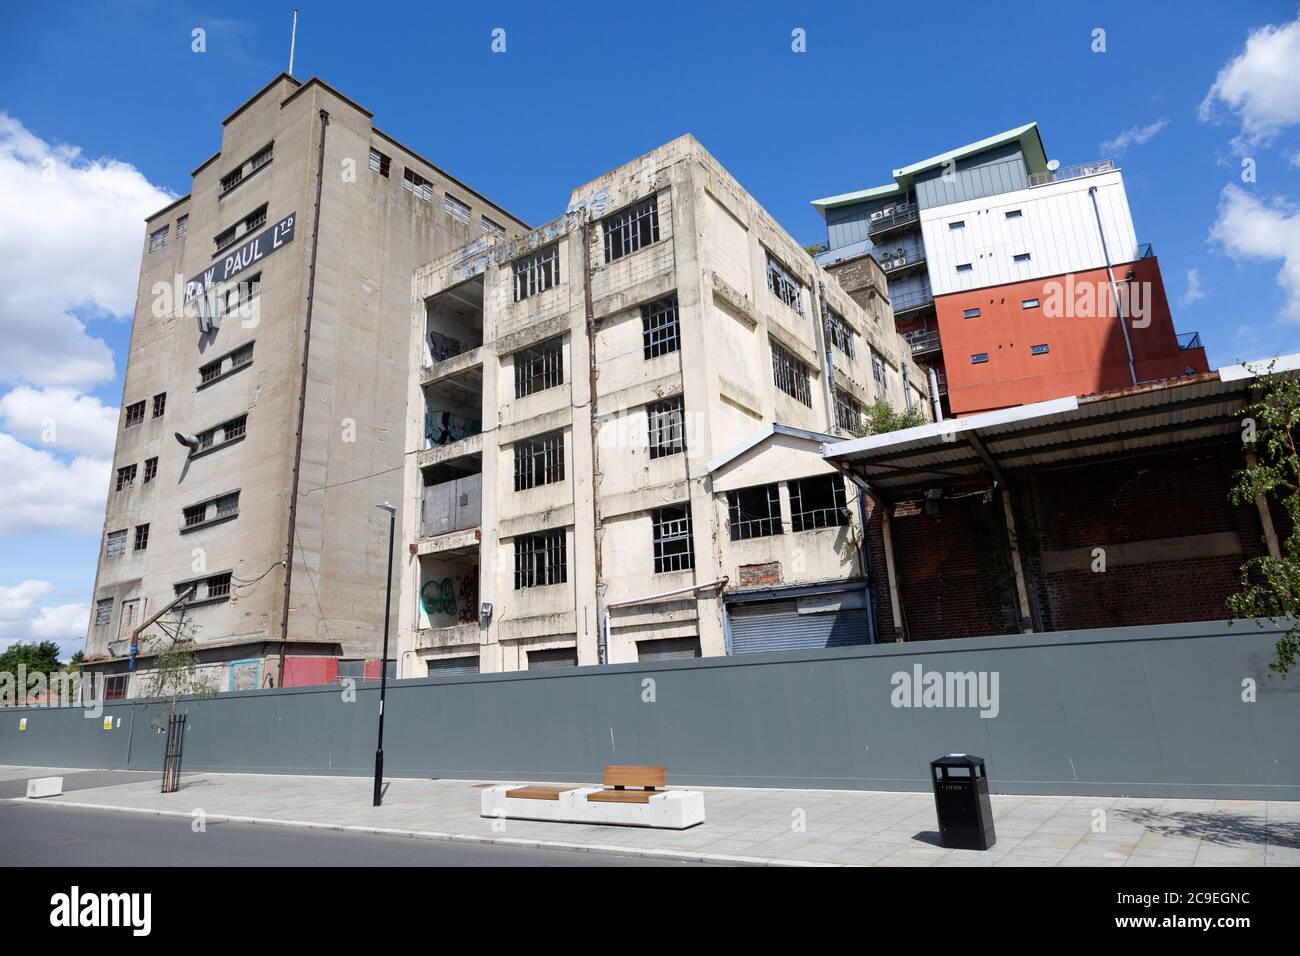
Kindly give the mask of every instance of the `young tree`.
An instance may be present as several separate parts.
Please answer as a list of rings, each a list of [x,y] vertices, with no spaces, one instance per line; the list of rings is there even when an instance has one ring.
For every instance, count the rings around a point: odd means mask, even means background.
[[[1260,500],[1279,503],[1290,524],[1284,539],[1279,540],[1279,558],[1269,555],[1249,559],[1241,568],[1241,590],[1226,601],[1234,616],[1290,625],[1276,644],[1276,659],[1269,668],[1285,677],[1296,664],[1300,648],[1300,623],[1293,616],[1300,605],[1300,454],[1297,450],[1296,432],[1300,422],[1300,378],[1274,373],[1272,362],[1259,380],[1258,399],[1242,411],[1242,437],[1247,453],[1247,467],[1240,472],[1229,497],[1236,505],[1250,505]]]
[[[165,700],[169,706],[155,717],[152,723],[156,730],[165,727],[167,717],[176,713],[179,698],[183,696],[210,697],[216,695],[216,687],[207,676],[203,675],[194,637],[195,625],[181,617],[165,629],[165,634],[144,636],[142,647],[153,655],[153,666],[147,678],[146,695]]]
[[[926,420],[923,414],[915,407],[909,408],[902,412],[898,412],[885,401],[877,401],[864,409],[862,425],[858,432],[858,437],[895,431],[925,424]]]

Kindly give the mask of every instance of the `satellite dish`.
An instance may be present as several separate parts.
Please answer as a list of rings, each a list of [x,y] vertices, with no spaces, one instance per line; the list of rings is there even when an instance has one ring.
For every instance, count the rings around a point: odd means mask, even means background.
[[[1048,171],[1055,172],[1060,168],[1060,160],[1052,159],[1047,162],[1046,167]]]

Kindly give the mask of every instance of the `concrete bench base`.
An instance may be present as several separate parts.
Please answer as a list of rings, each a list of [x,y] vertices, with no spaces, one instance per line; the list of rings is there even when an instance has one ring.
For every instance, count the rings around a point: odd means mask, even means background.
[[[556,800],[517,798],[508,797],[506,793],[524,784],[508,784],[489,787],[481,790],[481,816],[486,817],[674,829],[685,829],[705,821],[703,793],[699,791],[673,790],[653,794],[646,803],[610,803],[588,801],[587,795],[602,792],[600,787],[582,787],[561,793]]]

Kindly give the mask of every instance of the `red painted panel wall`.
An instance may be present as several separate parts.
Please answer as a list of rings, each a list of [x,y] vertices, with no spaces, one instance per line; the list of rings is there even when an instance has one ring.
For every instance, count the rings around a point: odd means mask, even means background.
[[[1105,268],[1063,276],[1056,276],[962,292],[935,299],[948,383],[948,397],[954,415],[959,415],[1130,386],[1132,382],[1123,338]],[[1114,266],[1116,279],[1129,289],[1131,318],[1141,307],[1143,327],[1129,326],[1136,371],[1140,382],[1209,370],[1204,348],[1184,350],[1179,347],[1157,259],[1153,257]],[[989,361],[974,365],[972,355],[987,353]],[[1032,354],[1032,346],[1047,345],[1047,354]],[[965,311],[978,308],[980,316],[966,319]],[[1039,306],[1026,308],[1023,301],[1037,298]]]
[[[284,687],[303,686],[314,686],[333,683],[337,681],[338,661],[334,658],[292,656],[285,659]]]

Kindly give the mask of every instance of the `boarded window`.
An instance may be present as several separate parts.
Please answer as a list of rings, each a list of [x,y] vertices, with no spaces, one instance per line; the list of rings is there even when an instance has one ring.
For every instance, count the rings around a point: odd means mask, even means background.
[[[471,209],[469,205],[449,194],[444,194],[443,211],[457,221],[468,225],[471,220]]]
[[[105,552],[106,556],[118,556],[126,553],[128,532],[126,528],[125,529],[109,532],[106,538]]]

